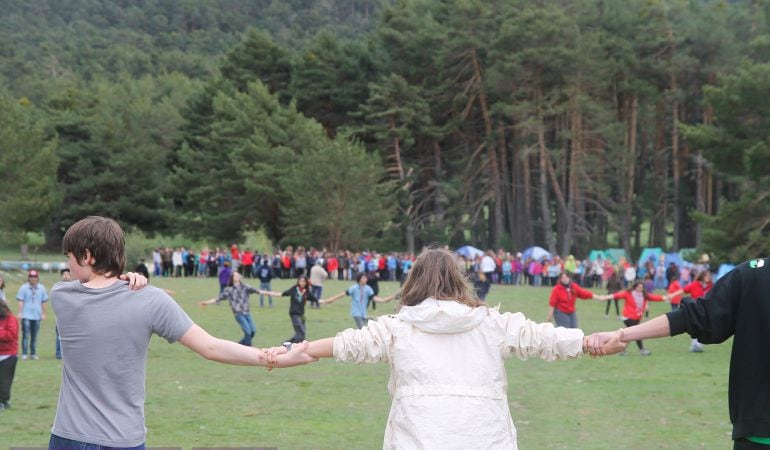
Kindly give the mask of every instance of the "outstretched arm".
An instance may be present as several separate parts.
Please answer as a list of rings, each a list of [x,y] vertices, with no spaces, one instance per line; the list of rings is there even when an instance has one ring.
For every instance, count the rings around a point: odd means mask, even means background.
[[[202,307],[204,307],[208,305],[213,304],[217,302],[217,298],[213,298],[211,299],[199,302],[199,306]]]
[[[664,314],[641,324],[626,328],[622,328],[613,332],[601,332],[590,335],[584,346],[593,355],[602,355],[607,354],[602,347],[614,340],[623,343],[638,340],[670,336],[670,326],[668,316]]]
[[[325,299],[319,300],[319,304],[329,304],[343,297],[347,294],[346,290],[345,292],[340,293],[327,299]]]
[[[261,289],[257,292],[261,295],[267,295],[273,297],[281,297],[283,293],[281,292],[279,292],[264,290]]]
[[[312,357],[306,354],[307,343],[297,344],[287,353],[275,356],[275,363],[269,364],[268,359],[268,350],[245,346],[234,342],[221,339],[212,336],[195,323],[178,341],[206,359],[226,364],[280,367],[289,367],[285,362],[290,361],[296,364],[302,364],[313,361]]]
[[[380,297],[375,295],[372,299],[376,302],[383,303],[391,301],[396,297],[396,293],[386,297]]]
[[[279,359],[282,353],[287,350],[283,347],[274,347],[266,351],[269,364],[282,367],[291,367],[316,361],[321,358],[329,358],[333,356],[333,352],[334,338],[325,338],[309,342],[302,342],[305,346],[301,353],[296,353],[297,344],[291,344],[291,349],[285,356],[283,360]]]

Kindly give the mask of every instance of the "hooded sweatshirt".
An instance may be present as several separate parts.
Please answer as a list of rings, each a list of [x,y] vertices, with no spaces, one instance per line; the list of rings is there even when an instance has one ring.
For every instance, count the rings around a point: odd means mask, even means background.
[[[454,301],[428,298],[418,305],[402,307],[397,315],[380,317],[360,330],[349,329],[338,334],[334,341],[334,356],[336,360],[360,363],[388,362],[391,370],[388,388],[392,401],[385,432],[383,448],[502,449],[516,449],[516,432],[509,410],[507,396],[507,377],[503,361],[515,354],[522,361],[534,355],[549,361],[582,356],[583,331],[576,329],[555,328],[551,323],[538,324],[527,319],[520,313],[502,313],[484,306],[473,308]]]

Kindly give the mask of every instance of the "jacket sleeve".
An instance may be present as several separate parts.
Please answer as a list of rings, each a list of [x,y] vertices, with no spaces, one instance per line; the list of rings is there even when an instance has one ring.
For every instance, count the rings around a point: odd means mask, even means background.
[[[366,363],[385,362],[389,361],[389,351],[393,336],[389,323],[390,319],[385,316],[374,320],[370,320],[367,325],[361,329],[348,329],[337,334],[333,344],[333,353],[335,360],[343,362],[354,362],[358,364]]]
[[[733,335],[735,328],[735,322],[736,312],[740,304],[743,288],[742,278],[748,263],[743,263],[720,279],[706,295],[705,298],[699,298],[692,302],[682,303],[679,310],[667,313],[669,321],[671,337],[685,332],[705,344],[713,344],[723,342]]]
[[[626,292],[628,291],[622,290],[612,294],[613,299],[626,299]]]
[[[13,316],[9,315],[0,325],[0,342],[11,342],[18,341],[18,320]]]
[[[646,300],[651,301],[659,302],[664,300],[663,296],[655,294],[650,293],[646,293],[645,296]]]
[[[497,315],[498,324],[503,328],[505,334],[502,352],[503,357],[507,358],[514,354],[521,360],[525,360],[533,356],[538,356],[543,359],[549,361],[560,359],[574,358],[582,355],[582,349],[584,333],[579,329],[571,329],[560,327],[555,327],[550,323],[537,323],[528,319],[521,313],[492,313]]]
[[[589,299],[593,298],[594,293],[577,285],[573,285],[573,288],[577,297],[583,299]]]

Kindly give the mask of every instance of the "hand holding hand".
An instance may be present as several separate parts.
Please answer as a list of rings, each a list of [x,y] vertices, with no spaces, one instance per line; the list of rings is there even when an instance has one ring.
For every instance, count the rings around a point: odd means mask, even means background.
[[[138,290],[144,288],[148,283],[148,279],[142,275],[138,273],[132,272],[128,272],[119,276],[119,279],[129,282],[128,286],[130,290]]]
[[[291,349],[287,352],[285,347],[283,347],[283,354],[281,354],[277,346],[268,350],[268,360],[270,363],[270,367],[276,367],[280,368],[291,367],[317,361],[319,359],[312,356],[307,353],[310,344],[306,341],[300,343],[291,345]],[[275,352],[270,351],[275,350]]]
[[[595,333],[584,339],[584,352],[589,353],[592,357],[615,354],[625,350],[627,344],[621,341],[622,337],[622,331],[620,330],[613,332],[603,332]]]

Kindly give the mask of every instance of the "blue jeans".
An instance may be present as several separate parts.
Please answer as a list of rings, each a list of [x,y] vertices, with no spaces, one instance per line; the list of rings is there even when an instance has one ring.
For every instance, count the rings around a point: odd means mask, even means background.
[[[316,299],[319,300],[322,298],[323,286],[320,286],[315,285],[311,286],[311,291]],[[315,307],[320,307],[320,305],[316,302],[312,302]]]
[[[268,280],[268,282],[260,282],[260,290],[264,290],[269,291],[271,290],[271,284]],[[264,295],[260,293],[259,299],[260,307],[263,307],[264,303]],[[266,296],[268,300],[270,308],[271,307],[273,306],[272,296]]]
[[[357,316],[353,316],[353,318],[356,324],[357,329],[360,329],[364,327],[367,323],[368,319],[364,317]]]
[[[25,355],[31,354],[32,355],[36,355],[36,343],[41,321],[40,320],[22,319],[22,353]]]
[[[246,346],[252,346],[252,338],[255,336],[256,328],[250,315],[251,314],[235,314],[235,319],[241,327],[244,333],[244,338],[238,342]]]
[[[302,342],[305,338],[306,334],[306,329],[304,317],[302,315],[294,314],[290,314],[290,316],[295,333],[293,337],[289,339],[289,342],[296,343]]]
[[[105,450],[118,449],[145,450],[145,444],[143,443],[134,447],[111,447],[105,446],[67,439],[51,434],[48,446],[49,450]]]
[[[578,328],[577,317],[575,312],[568,314],[561,311],[554,309],[554,316],[555,322],[557,327],[572,328]]]
[[[60,336],[58,330],[58,326],[55,327],[56,335],[56,339],[55,356],[58,360],[62,358],[61,353],[61,343]]]

